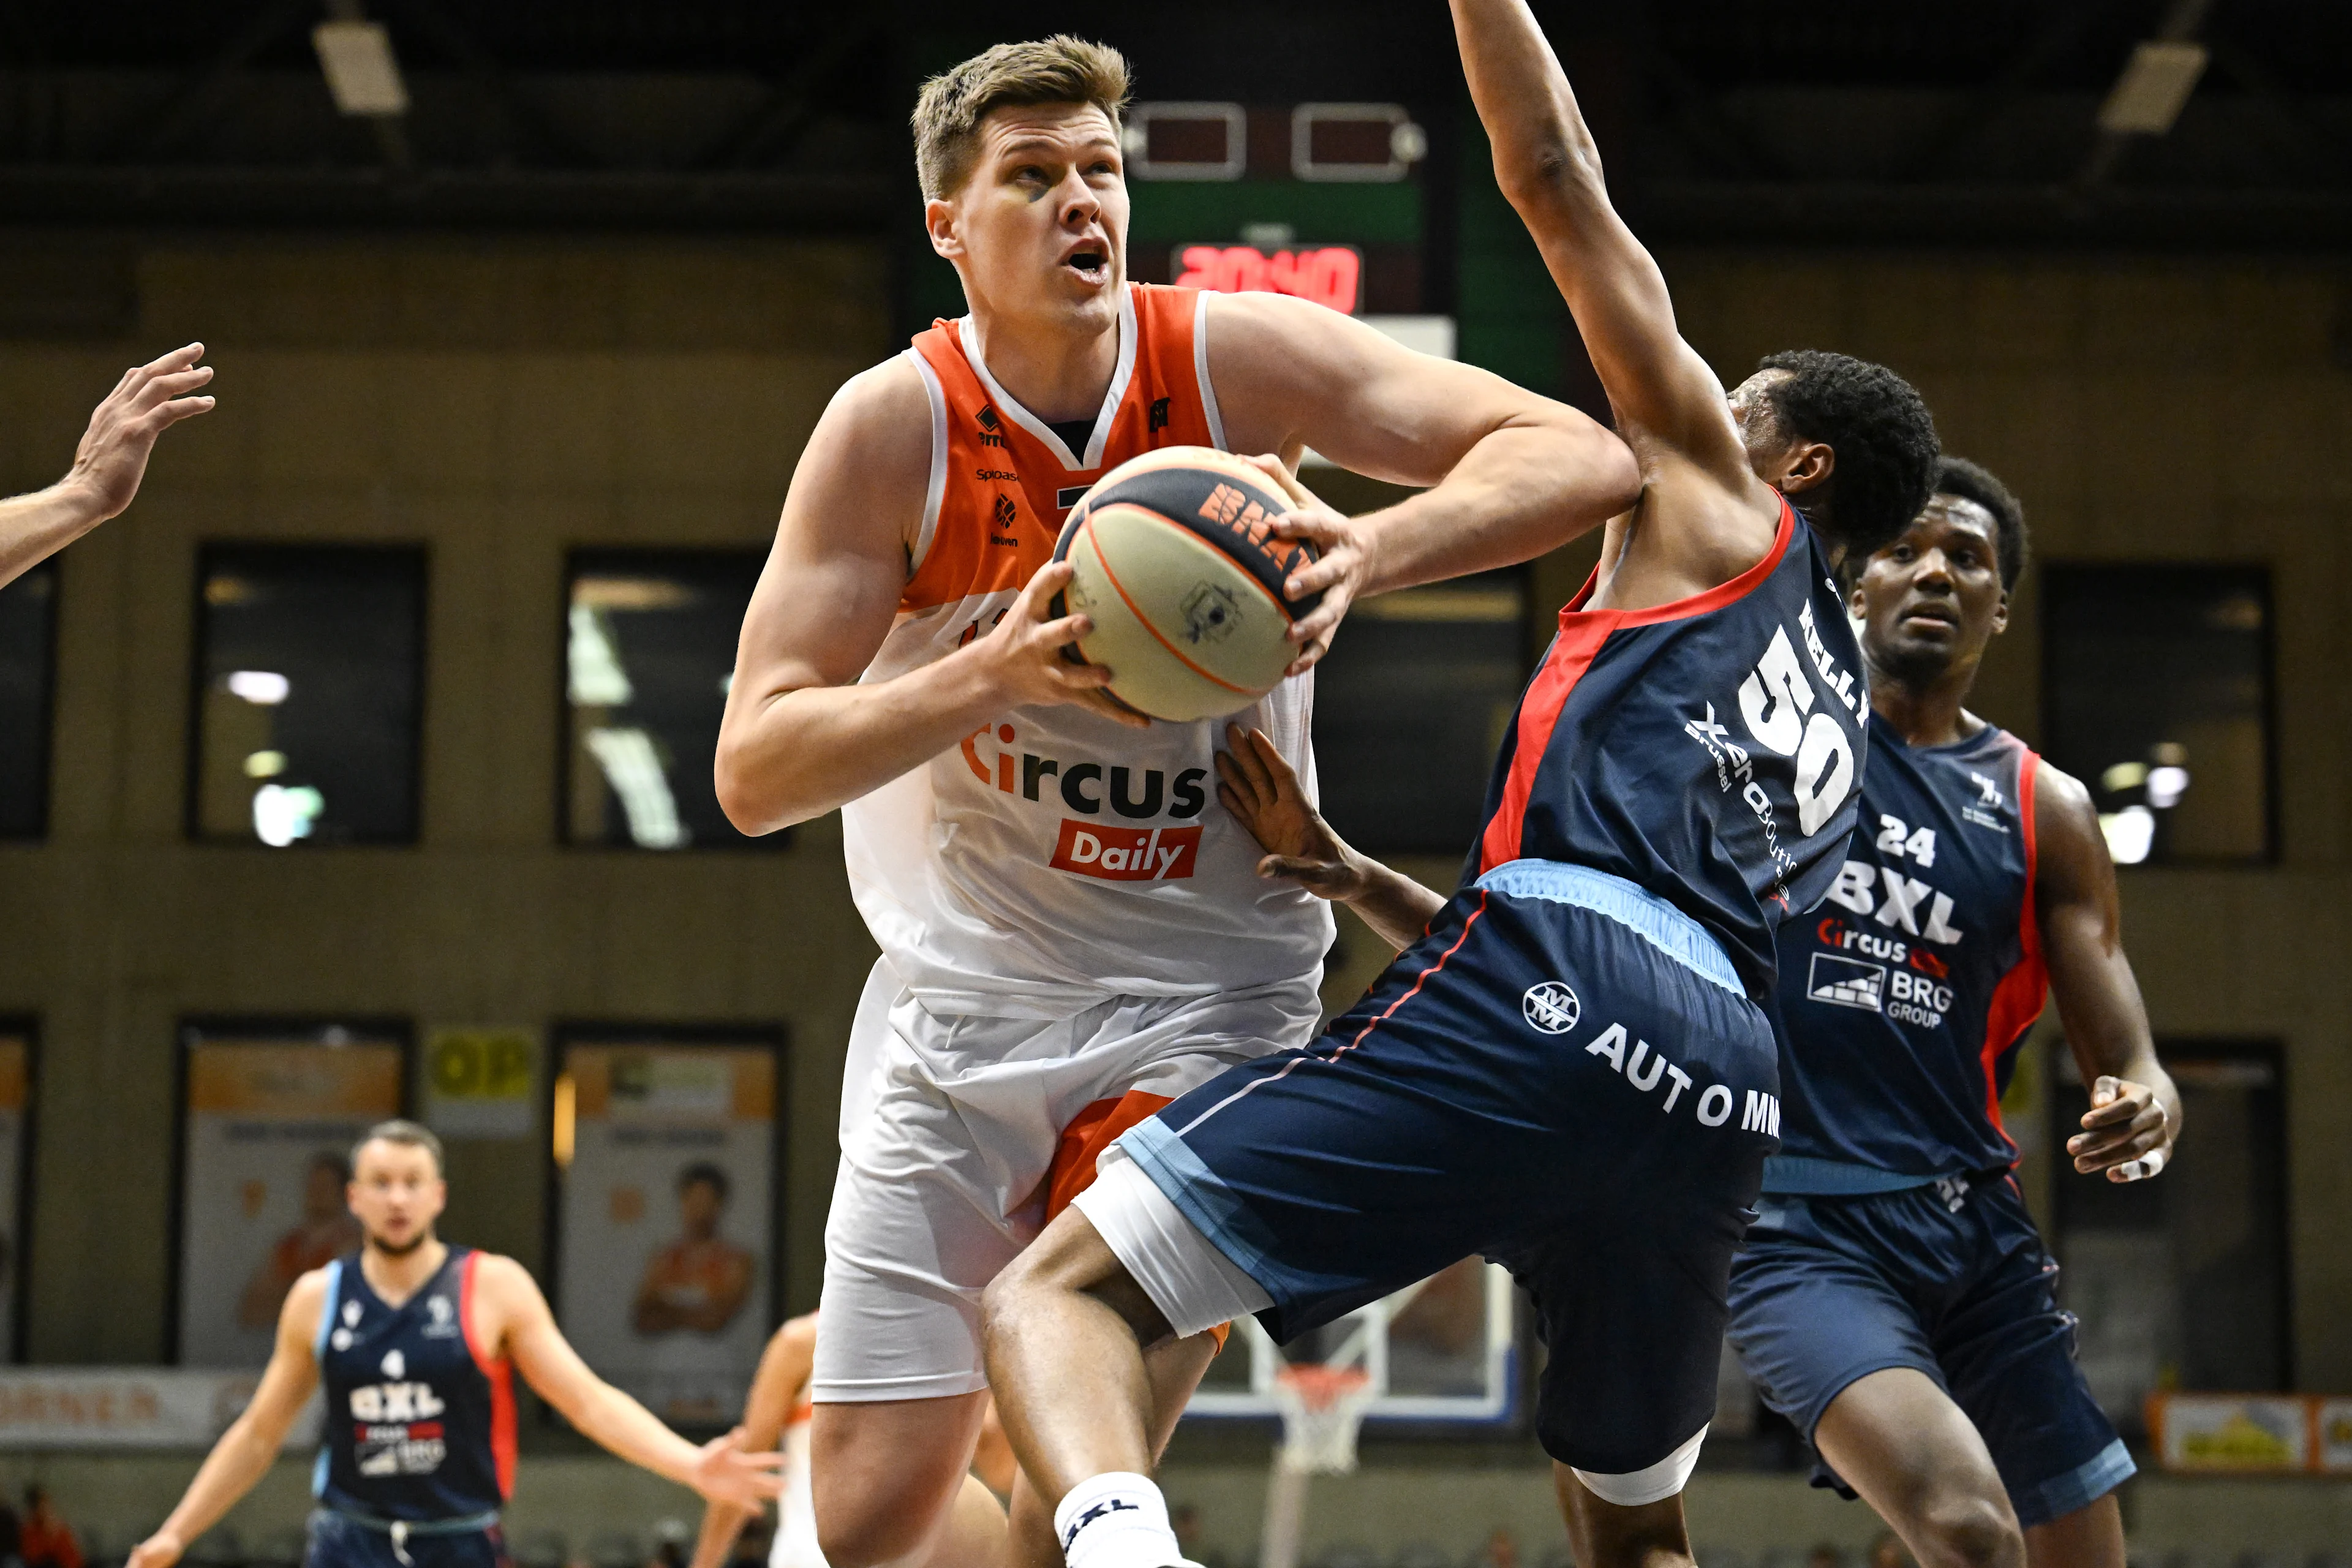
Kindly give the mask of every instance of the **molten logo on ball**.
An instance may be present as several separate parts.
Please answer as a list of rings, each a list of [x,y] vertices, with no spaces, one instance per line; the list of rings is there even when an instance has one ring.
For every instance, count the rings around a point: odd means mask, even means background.
[[[1195,646],[1223,641],[1239,623],[1240,604],[1234,593],[1209,582],[1200,582],[1188,595],[1181,605],[1187,639]]]

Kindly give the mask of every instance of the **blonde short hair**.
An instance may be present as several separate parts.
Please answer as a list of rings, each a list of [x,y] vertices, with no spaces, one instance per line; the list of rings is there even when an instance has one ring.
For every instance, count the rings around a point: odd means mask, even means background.
[[[997,45],[925,82],[911,118],[919,182],[926,199],[951,197],[970,177],[976,158],[979,125],[992,109],[1008,106],[1084,104],[1101,110],[1118,131],[1130,93],[1129,62],[1117,49],[1066,35],[1056,35],[1043,40]]]

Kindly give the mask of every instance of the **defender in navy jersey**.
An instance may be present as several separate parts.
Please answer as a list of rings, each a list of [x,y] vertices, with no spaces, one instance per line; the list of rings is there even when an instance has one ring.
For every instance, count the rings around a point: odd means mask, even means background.
[[[1645,482],[1633,510],[1609,522],[1600,568],[1572,603],[1505,737],[1468,879],[1450,900],[1357,855],[1333,836],[1270,741],[1233,729],[1219,761],[1222,801],[1272,853],[1259,869],[1350,902],[1403,955],[1318,1044],[1230,1068],[1125,1134],[1101,1160],[1098,1178],[992,1287],[985,1302],[991,1380],[1024,1471],[1049,1499],[1070,1568],[1165,1568],[1179,1557],[1153,1485],[1144,1346],[1253,1311],[1284,1340],[1479,1252],[1506,1262],[1533,1293],[1549,1350],[1537,1417],[1580,1563],[1604,1568],[1687,1552],[1678,1501],[1711,1414],[1729,1266],[1780,1119],[1769,1016],[1776,927],[1827,893],[1852,835],[1868,707],[1862,661],[1832,575],[1843,552],[1866,553],[1900,531],[1930,492],[1935,431],[1919,396],[1894,373],[1832,353],[1777,354],[1731,395],[1680,335],[1656,265],[1612,211],[1568,83],[1520,0],[1456,0],[1456,30],[1504,188],[1527,220],[1569,302]]]
[[[727,1504],[752,1506],[781,1492],[780,1455],[740,1452],[739,1430],[697,1448],[589,1370],[564,1342],[530,1276],[509,1258],[440,1243],[433,1227],[447,1199],[438,1140],[424,1127],[398,1120],[373,1127],[352,1152],[348,1203],[364,1235],[362,1249],[299,1278],[280,1313],[277,1348],[250,1404],[223,1436],[166,1523],[133,1551],[125,1568],[169,1568],[268,1468],[313,1388],[323,1386],[325,1412],[304,1568],[499,1568],[507,1562],[499,1517],[512,1486],[515,1455],[514,1369],[576,1426],[616,1454]]]
[[[2136,985],[2119,944],[2116,878],[2085,790],[1962,706],[2026,554],[2022,510],[1996,479],[1974,464],[1945,458],[1936,498],[1903,537],[1870,558],[1853,593],[1874,706],[1860,825],[1824,904],[1779,931],[1781,1151],[1766,1163],[1760,1214],[1731,1270],[1731,1339],[1767,1399],[1808,1435],[1822,1462],[1817,1482],[1865,1497],[1923,1561],[2121,1566],[2125,1542],[2112,1491],[2134,1466],[2074,1364],[2073,1320],[2057,1308],[2052,1264],[2009,1174],[2017,1155],[1998,1108],[2017,1049],[2052,988],[2095,1107],[2068,1147],[2077,1170],[2130,1181],[2161,1170],[2178,1129],[2178,1096],[2154,1055]]]

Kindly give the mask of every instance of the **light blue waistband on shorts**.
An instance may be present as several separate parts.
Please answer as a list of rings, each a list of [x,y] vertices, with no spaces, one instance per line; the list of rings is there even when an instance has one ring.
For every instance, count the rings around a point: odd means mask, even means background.
[[[1499,865],[1478,879],[1477,887],[1510,897],[1542,900],[1578,906],[1602,914],[1633,930],[1663,952],[1706,979],[1744,997],[1748,992],[1720,944],[1702,925],[1671,904],[1622,878],[1573,863],[1522,858]]]

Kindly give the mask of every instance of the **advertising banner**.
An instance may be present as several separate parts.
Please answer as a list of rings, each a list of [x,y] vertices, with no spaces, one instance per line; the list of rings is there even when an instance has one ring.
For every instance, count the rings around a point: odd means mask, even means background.
[[[255,1373],[140,1368],[13,1369],[0,1372],[0,1449],[151,1448],[204,1448],[212,1444],[250,1401],[258,1378]],[[289,1436],[289,1447],[314,1447],[319,1439],[321,1403],[314,1393]]]
[[[26,1164],[26,1132],[29,1099],[32,1046],[28,1034],[0,1025],[0,1363],[15,1360],[22,1258],[23,1175]]]
[[[531,1133],[539,1047],[534,1032],[520,1026],[436,1027],[427,1033],[424,1051],[425,1122],[444,1139],[524,1139]]]
[[[2156,1395],[2149,1402],[2149,1422],[2161,1464],[2167,1470],[2192,1472],[2255,1473],[2299,1472],[2315,1468],[2313,1437],[2314,1400],[2300,1395],[2172,1393]]]
[[[359,1038],[344,1029],[275,1039],[259,1031],[213,1034],[191,1029],[186,1049],[180,1240],[178,1346],[181,1363],[196,1368],[259,1368],[270,1355],[278,1313],[297,1277],[357,1247],[361,1232],[345,1206],[348,1152],[367,1127],[401,1113],[405,1052],[397,1038]]]
[[[676,1423],[715,1426],[734,1420],[774,1319],[775,1172],[777,1044],[686,1043],[674,1040],[568,1042],[561,1056],[553,1144],[562,1172],[558,1212],[558,1313],[565,1333],[592,1367]]]

